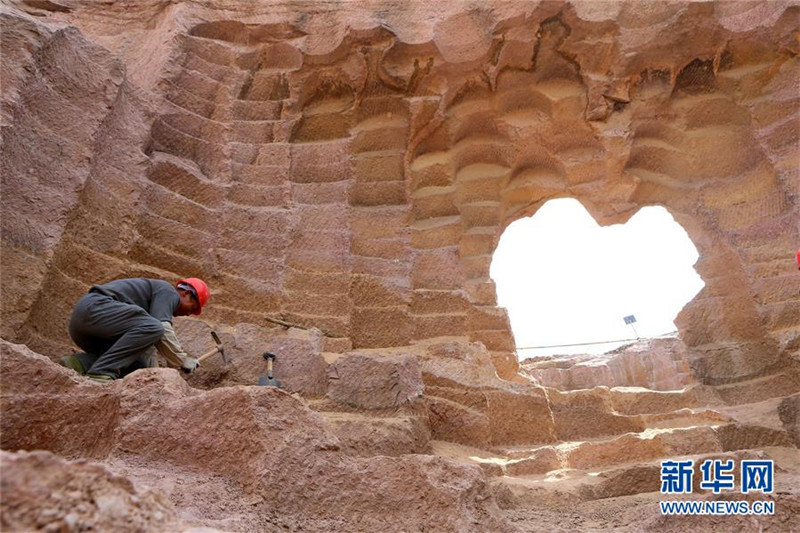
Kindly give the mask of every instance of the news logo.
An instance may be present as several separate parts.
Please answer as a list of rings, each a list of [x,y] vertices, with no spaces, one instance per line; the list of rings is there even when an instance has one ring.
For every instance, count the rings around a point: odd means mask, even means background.
[[[774,501],[721,501],[675,500],[659,502],[662,514],[669,515],[755,515],[774,514]],[[774,493],[774,460],[742,460],[740,464],[738,491],[742,494],[756,493],[769,494]],[[734,460],[706,459],[700,463],[696,471],[700,473],[699,488],[710,491],[716,495],[726,491],[735,491],[737,487],[735,475],[736,467]],[[661,494],[689,494],[693,492],[695,468],[694,460],[661,461]]]
[[[739,489],[741,493],[760,492],[764,494],[770,494],[774,492],[774,460],[742,460],[740,464],[740,482]],[[700,465],[699,470],[701,477],[699,488],[705,490],[709,490],[718,495],[724,490],[732,490],[736,489],[734,476],[735,466],[734,460],[706,459]],[[661,494],[687,494],[693,492],[694,460],[684,460],[682,461],[661,461]]]

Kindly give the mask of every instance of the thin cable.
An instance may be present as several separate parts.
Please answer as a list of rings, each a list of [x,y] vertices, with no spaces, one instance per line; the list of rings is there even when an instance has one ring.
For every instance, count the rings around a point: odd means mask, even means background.
[[[627,339],[613,340],[571,344],[551,345],[545,346],[523,347],[517,347],[517,351],[523,350],[540,349],[562,347],[568,347],[581,346],[605,344],[625,342],[633,342],[643,340],[642,338],[634,338],[632,339]],[[677,333],[677,330],[671,332],[647,338],[659,338],[669,336]]]

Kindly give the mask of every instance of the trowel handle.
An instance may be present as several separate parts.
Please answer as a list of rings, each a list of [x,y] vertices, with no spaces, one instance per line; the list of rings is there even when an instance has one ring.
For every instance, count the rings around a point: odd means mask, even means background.
[[[273,364],[276,358],[276,356],[270,352],[266,352],[262,354],[262,355],[267,362],[267,375],[269,379],[273,379]]]

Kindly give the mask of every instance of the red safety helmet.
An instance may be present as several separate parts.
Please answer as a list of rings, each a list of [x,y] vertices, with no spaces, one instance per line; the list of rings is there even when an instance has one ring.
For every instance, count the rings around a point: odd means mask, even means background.
[[[180,285],[187,285],[193,289],[193,292],[196,297],[199,304],[198,309],[192,314],[197,315],[201,314],[202,307],[206,304],[210,296],[210,293],[207,284],[202,280],[198,278],[193,278],[183,278],[176,283],[176,287],[180,288]]]
[[[800,249],[798,249],[796,257],[796,260],[798,265],[798,269],[800,269]]]

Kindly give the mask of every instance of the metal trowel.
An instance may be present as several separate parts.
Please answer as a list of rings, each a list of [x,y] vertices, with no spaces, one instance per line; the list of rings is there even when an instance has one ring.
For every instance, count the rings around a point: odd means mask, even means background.
[[[267,376],[259,376],[258,386],[264,386],[280,388],[280,381],[273,378],[273,364],[276,358],[274,354],[267,352],[261,354],[267,362]]]

